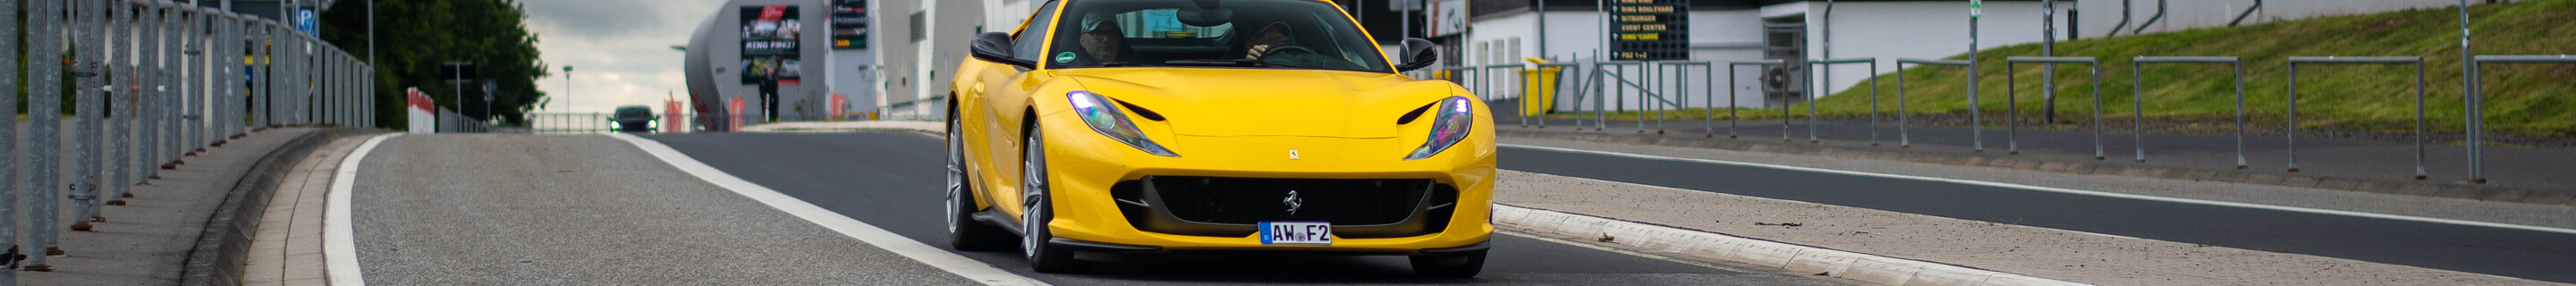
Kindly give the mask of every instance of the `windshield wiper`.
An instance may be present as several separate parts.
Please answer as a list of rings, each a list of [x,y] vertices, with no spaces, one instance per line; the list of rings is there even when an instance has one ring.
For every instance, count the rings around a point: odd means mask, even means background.
[[[1182,60],[1172,60],[1164,62],[1171,65],[1196,66],[1224,66],[1247,67],[1280,67],[1280,66],[1255,60],[1245,59],[1186,59]]]

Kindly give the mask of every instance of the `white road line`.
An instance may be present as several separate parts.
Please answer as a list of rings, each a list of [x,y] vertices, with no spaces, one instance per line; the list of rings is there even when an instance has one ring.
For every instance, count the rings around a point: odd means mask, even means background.
[[[323,246],[326,274],[329,285],[346,286],[365,286],[357,254],[351,222],[351,194],[362,160],[383,141],[404,134],[392,133],[370,138],[344,158],[335,171],[325,205]]]
[[[954,274],[988,285],[1045,285],[1049,284],[1003,270],[893,233],[733,176],[702,163],[663,144],[631,135],[611,132],[608,136],[626,141],[669,164],[700,179],[844,235]]]
[[[1706,159],[1686,158],[1616,152],[1511,144],[1496,144],[1502,147],[1654,160],[1763,168],[1820,173],[1914,180],[2070,194],[2178,203],[2244,208],[2409,221],[2572,234],[2576,234],[2576,229],[2559,228],[2401,215],[2284,206],[2129,194],[2051,187],[1988,181],[1851,171],[1769,164]]]

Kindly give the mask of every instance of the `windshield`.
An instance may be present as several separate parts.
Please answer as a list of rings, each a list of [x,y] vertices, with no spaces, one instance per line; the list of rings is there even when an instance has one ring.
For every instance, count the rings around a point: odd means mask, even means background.
[[[638,118],[650,116],[649,108],[645,107],[622,107],[615,110],[614,116],[620,118]]]
[[[1322,1],[1300,0],[1093,0],[1070,2],[1052,32],[1054,41],[1044,59],[1048,68],[1164,66],[1198,66],[1264,68],[1292,68],[1382,72],[1391,72],[1378,48],[1336,7]],[[1210,9],[1200,3],[1213,3]]]

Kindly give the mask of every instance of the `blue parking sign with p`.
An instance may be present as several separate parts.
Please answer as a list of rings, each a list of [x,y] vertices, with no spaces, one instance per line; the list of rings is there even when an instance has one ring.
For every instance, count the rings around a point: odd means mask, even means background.
[[[318,16],[316,12],[307,8],[298,8],[295,21],[298,29],[309,34],[318,32]]]

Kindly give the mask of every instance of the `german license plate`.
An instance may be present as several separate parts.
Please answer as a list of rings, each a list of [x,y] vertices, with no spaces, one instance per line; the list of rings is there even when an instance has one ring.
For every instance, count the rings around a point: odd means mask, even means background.
[[[1261,243],[1267,245],[1330,245],[1332,241],[1330,224],[1326,222],[1260,222],[1258,226],[1260,230]]]

